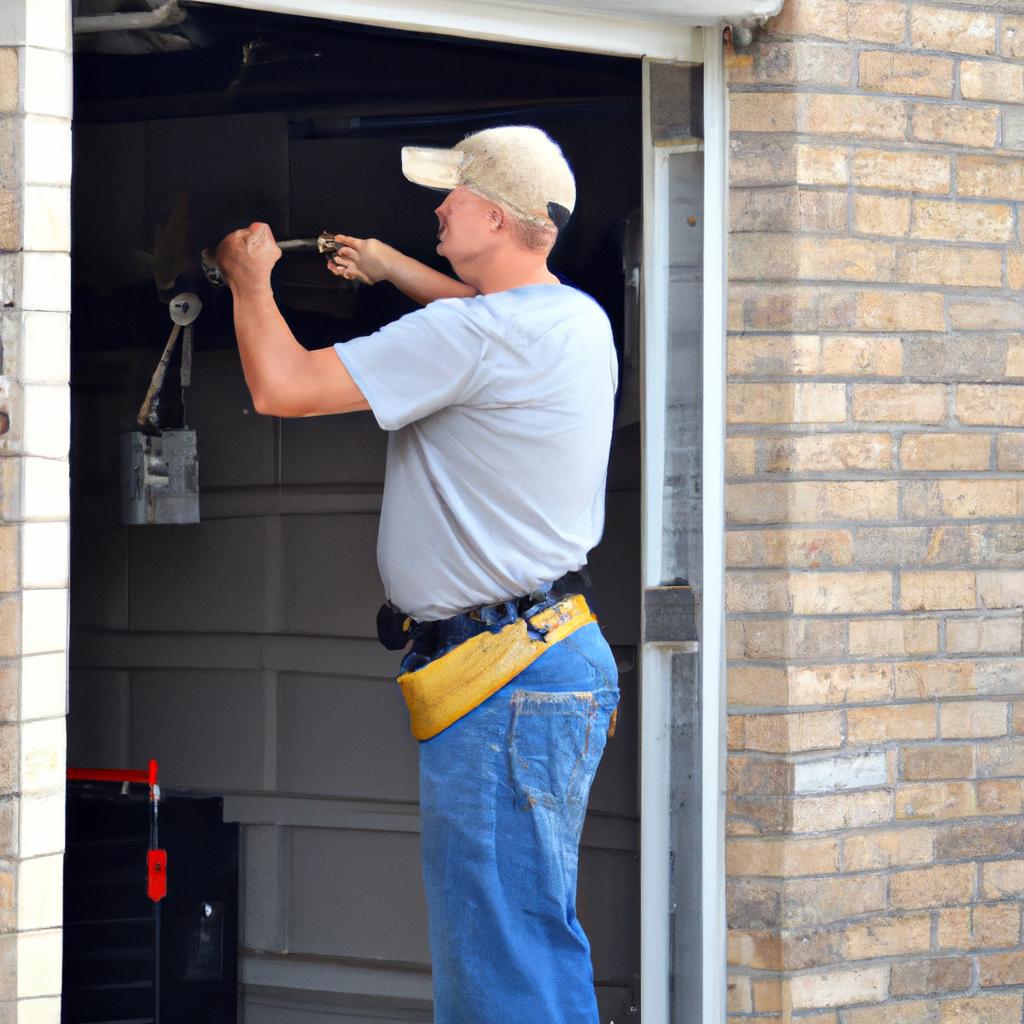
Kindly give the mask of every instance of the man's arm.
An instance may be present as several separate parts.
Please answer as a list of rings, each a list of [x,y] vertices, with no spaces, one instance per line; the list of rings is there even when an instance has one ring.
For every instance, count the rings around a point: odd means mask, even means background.
[[[281,254],[267,224],[254,223],[248,228],[230,233],[218,246],[216,259],[233,296],[235,330],[244,374],[256,412],[285,418],[368,410],[368,403],[332,347],[309,352],[298,343],[276,305],[270,286],[270,271]]]
[[[376,239],[363,239],[336,234],[335,239],[342,244],[337,253],[327,258],[328,269],[337,276],[373,284],[385,279],[409,297],[423,306],[437,299],[457,297],[471,297],[478,294],[476,289],[457,279],[439,272]]]

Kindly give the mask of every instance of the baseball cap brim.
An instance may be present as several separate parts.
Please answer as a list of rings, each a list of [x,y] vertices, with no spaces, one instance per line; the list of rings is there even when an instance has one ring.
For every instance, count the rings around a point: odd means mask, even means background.
[[[449,149],[406,146],[401,150],[402,170],[405,177],[412,182],[426,187],[443,190],[452,190],[460,184],[462,167],[466,166],[468,154],[456,149]]]

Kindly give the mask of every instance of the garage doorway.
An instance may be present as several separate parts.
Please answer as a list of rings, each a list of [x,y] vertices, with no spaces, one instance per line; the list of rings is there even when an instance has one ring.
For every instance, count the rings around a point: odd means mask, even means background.
[[[263,418],[252,411],[235,351],[227,295],[210,288],[198,272],[198,252],[234,227],[266,219],[279,238],[312,236],[324,229],[380,238],[433,263],[434,201],[400,176],[398,154],[402,144],[445,145],[480,127],[536,123],[560,141],[576,171],[581,201],[551,263],[558,274],[597,298],[611,318],[622,360],[622,384],[610,466],[605,537],[590,559],[602,620],[621,667],[621,723],[596,780],[581,851],[579,913],[591,939],[603,1022],[638,1021],[640,941],[637,664],[640,635],[639,214],[642,198],[642,77],[640,61],[468,41],[211,7],[190,14],[191,33],[105,34],[76,52],[73,242],[72,636],[68,764],[135,767],[157,757],[165,788],[222,795],[225,820],[240,824],[239,1007],[246,1022],[430,1020],[429,958],[418,862],[416,752],[393,676],[397,660],[374,640],[374,614],[382,598],[374,556],[386,440],[368,413],[300,421]],[[170,327],[168,303],[181,291],[203,298],[184,413],[198,440],[200,522],[194,525],[123,525],[121,436],[131,427]],[[328,277],[318,258],[293,257],[279,265],[274,288],[297,337],[312,348],[366,333],[412,308],[389,284],[351,290]]]

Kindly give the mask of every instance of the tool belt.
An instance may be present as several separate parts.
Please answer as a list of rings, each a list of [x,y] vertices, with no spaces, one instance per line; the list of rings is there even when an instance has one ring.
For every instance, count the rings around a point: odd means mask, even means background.
[[[555,643],[596,619],[583,594],[571,594],[525,618],[519,617],[496,631],[484,631],[470,637],[444,654],[417,669],[403,673],[397,678],[410,714],[412,733],[418,741],[432,738],[475,708],[517,675]]]

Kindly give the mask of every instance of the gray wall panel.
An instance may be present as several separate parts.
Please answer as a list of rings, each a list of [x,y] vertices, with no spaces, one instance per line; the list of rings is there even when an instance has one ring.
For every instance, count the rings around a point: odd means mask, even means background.
[[[263,776],[264,714],[261,697],[260,673],[211,671],[134,671],[131,675],[131,757],[134,764],[143,765],[153,756],[161,763],[161,782],[167,787],[194,787],[219,793],[227,789],[261,789]]]
[[[377,800],[414,801],[418,800],[417,745],[410,733],[406,709],[398,685],[390,680],[283,674],[279,686],[278,751],[278,786],[286,792],[330,795]]]
[[[299,484],[320,486],[335,484],[383,484],[387,434],[378,427],[371,413],[364,412],[341,416],[314,417],[281,421],[282,483],[289,485]]]
[[[296,515],[283,519],[283,600],[285,632],[334,636],[376,637],[376,613],[384,597],[376,565],[376,550],[378,517],[373,515],[334,515],[308,516]]]
[[[289,949],[295,952],[380,959],[425,964],[429,962],[425,902],[422,889],[418,835],[405,833],[371,833],[299,828],[293,830],[290,886]]]
[[[274,519],[216,520],[188,526],[142,526],[132,528],[132,629],[145,631],[246,632],[275,631],[273,608],[278,589],[275,576],[277,523]]]

